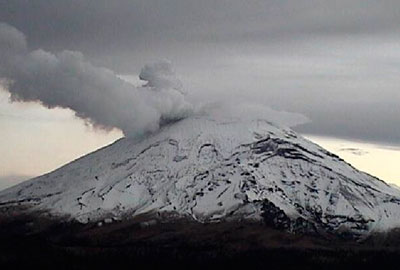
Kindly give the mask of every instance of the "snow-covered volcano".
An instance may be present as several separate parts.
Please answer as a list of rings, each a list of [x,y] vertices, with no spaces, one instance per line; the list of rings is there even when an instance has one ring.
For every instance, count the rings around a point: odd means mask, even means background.
[[[400,226],[400,191],[373,177],[357,170],[336,156],[298,135],[289,128],[283,128],[265,120],[248,120],[220,117],[214,118],[205,115],[191,117],[163,127],[160,131],[140,141],[125,138],[47,174],[0,192],[0,206],[5,207],[23,204],[34,210],[45,210],[57,216],[66,216],[83,222],[100,220],[106,217],[126,218],[149,212],[159,217],[188,217],[203,222],[219,221],[229,219],[247,219],[264,220],[287,230],[314,229],[336,232],[348,231],[361,234]]]

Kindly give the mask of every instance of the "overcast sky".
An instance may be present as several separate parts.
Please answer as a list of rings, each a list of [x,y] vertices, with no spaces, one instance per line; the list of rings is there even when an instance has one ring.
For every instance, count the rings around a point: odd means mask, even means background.
[[[15,27],[25,35],[30,50],[41,49],[54,53],[67,49],[81,52],[92,63],[125,75],[138,75],[144,64],[163,58],[170,59],[189,93],[188,99],[194,102],[207,102],[229,98],[262,103],[277,109],[302,113],[312,121],[295,129],[304,133],[387,144],[400,145],[400,1],[396,0],[236,0],[213,1],[209,0],[51,0],[0,0],[0,21]],[[6,107],[3,94],[0,122],[3,127],[22,112],[14,106]]]

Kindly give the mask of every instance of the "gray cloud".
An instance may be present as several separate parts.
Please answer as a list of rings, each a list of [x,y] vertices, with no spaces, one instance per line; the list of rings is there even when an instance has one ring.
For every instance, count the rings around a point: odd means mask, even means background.
[[[56,0],[52,1],[0,0],[0,18],[25,33],[29,41],[30,51],[42,48],[52,53],[66,49],[80,51],[96,66],[103,66],[122,74],[137,74],[147,61],[166,57],[172,60],[183,79],[183,83],[190,92],[187,98],[192,101],[240,99],[251,102],[255,100],[278,109],[303,113],[313,121],[296,129],[301,132],[400,144],[400,95],[398,89],[400,82],[400,2],[396,0],[339,0],[335,1],[323,0],[316,1],[304,0],[228,0],[203,0],[136,0]]]
[[[117,0],[112,2],[105,0],[55,0],[50,2],[45,0],[28,1],[24,0],[0,0],[0,18],[24,32],[29,38],[32,47],[58,51],[66,48],[81,51],[90,57],[99,58],[111,65],[115,65],[127,55],[141,52],[146,49],[154,49],[151,53],[161,50],[169,50],[167,42],[172,46],[171,50],[177,47],[191,47],[202,48],[202,44],[237,44],[241,46],[250,42],[285,42],[289,39],[306,39],[315,36],[398,31],[400,3],[395,0],[354,0],[350,1],[342,0],[333,1],[325,0],[316,1],[302,0],[252,0],[244,2],[240,0],[221,1],[209,0],[200,1],[194,0],[151,0],[147,1],[133,0]],[[120,58],[107,57],[104,53],[121,54]],[[122,61],[127,69],[129,62]],[[211,45],[204,49],[210,50]]]
[[[347,148],[341,148],[337,151],[343,152],[347,152],[350,153],[354,155],[361,156],[369,154],[369,152],[365,150],[357,148],[349,147]]]
[[[165,61],[147,66],[142,70],[141,78],[147,81],[146,87],[137,87],[121,79],[112,71],[108,69],[97,67],[86,61],[80,52],[64,51],[55,54],[39,49],[30,52],[27,48],[24,35],[13,27],[6,24],[0,24],[0,77],[7,80],[5,88],[10,92],[12,101],[29,101],[38,102],[49,108],[59,107],[72,109],[77,116],[100,128],[119,128],[128,136],[138,136],[157,130],[162,121],[173,121],[187,116],[191,112],[192,106],[185,101],[181,91],[181,86],[175,76],[170,63]]]

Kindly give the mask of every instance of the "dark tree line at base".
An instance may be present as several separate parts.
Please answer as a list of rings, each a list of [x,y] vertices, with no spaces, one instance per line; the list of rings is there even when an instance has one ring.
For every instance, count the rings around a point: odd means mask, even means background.
[[[61,223],[48,219],[27,216],[9,217],[0,216],[0,269],[82,269],[167,269],[171,267],[175,269],[250,269],[322,269],[369,269],[376,267],[382,269],[398,269],[398,261],[400,257],[400,233],[394,231],[387,234],[375,235],[358,242],[349,239],[318,237],[314,235],[292,234],[272,228],[266,224],[246,222],[228,222],[208,224],[202,224],[187,220],[182,220],[166,223],[158,223],[147,227],[140,226],[146,217],[123,222],[116,222],[99,227],[95,224]]]

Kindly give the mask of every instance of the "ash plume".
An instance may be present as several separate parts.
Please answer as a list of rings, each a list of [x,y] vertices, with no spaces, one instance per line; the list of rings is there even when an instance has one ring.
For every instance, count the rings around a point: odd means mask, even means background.
[[[176,77],[171,65],[168,61],[164,61],[146,66],[141,71],[140,78],[148,82],[142,87],[138,87],[118,77],[112,70],[95,66],[86,60],[80,52],[66,50],[55,54],[40,49],[29,51],[25,35],[15,28],[5,23],[0,23],[0,77],[5,89],[11,93],[11,102],[38,102],[49,108],[61,107],[73,110],[76,116],[85,120],[94,126],[107,129],[120,128],[126,136],[135,137],[157,130],[162,122],[169,122],[184,118],[192,113],[192,105],[185,100],[182,84]]]

